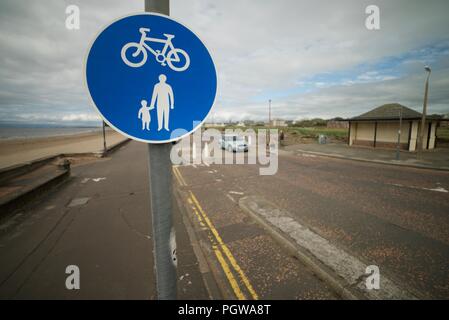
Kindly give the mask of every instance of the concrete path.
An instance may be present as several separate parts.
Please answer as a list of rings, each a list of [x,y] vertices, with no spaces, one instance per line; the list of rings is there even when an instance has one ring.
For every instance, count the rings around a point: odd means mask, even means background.
[[[151,222],[149,208],[147,160],[147,149],[144,144],[133,142],[122,147],[110,157],[72,168],[73,178],[56,192],[46,196],[38,203],[29,206],[11,218],[0,222],[0,298],[17,299],[154,299],[156,295],[153,268]],[[178,248],[178,289],[180,298],[193,299],[206,299],[210,298],[203,281],[199,266],[181,217],[177,208],[175,214]],[[67,275],[65,271],[68,265],[77,265],[80,270],[80,290],[66,290],[65,283]]]
[[[352,146],[350,147],[346,144],[318,144],[312,143],[310,144],[299,144],[286,146],[283,150],[292,152],[301,153],[306,152],[318,155],[325,155],[340,158],[374,162],[387,164],[407,166],[443,170],[449,170],[449,148],[439,148],[423,152],[421,158],[417,159],[416,153],[403,151],[400,152],[400,159],[396,160],[396,150],[380,149]]]

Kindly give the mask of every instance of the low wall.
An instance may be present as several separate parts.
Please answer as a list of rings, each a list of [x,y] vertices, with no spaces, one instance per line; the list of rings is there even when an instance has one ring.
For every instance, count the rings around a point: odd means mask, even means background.
[[[362,140],[358,139],[360,140],[355,140],[353,141],[353,145],[364,146],[370,147],[374,147],[374,142],[372,141],[366,140]]]
[[[393,142],[376,141],[376,148],[380,148],[395,149],[397,148],[397,143]],[[374,143],[373,141],[365,140],[353,140],[353,145],[370,147],[374,147]],[[408,150],[408,143],[401,143],[400,145],[400,149],[404,150]]]

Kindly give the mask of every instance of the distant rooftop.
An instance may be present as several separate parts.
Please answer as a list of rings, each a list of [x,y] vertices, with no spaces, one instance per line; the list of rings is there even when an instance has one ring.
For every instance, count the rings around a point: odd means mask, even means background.
[[[402,111],[402,119],[407,120],[412,120],[421,119],[422,113],[416,111],[398,103],[391,103],[389,104],[385,104],[365,113],[358,116],[347,119],[345,119],[350,121],[361,120],[398,120],[399,118],[400,111]],[[431,116],[427,116],[428,119],[439,119],[440,117],[433,115]]]

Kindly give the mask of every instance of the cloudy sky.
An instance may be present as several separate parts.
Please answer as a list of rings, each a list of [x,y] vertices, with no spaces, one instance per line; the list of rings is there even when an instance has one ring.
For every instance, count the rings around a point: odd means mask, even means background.
[[[208,46],[217,66],[219,86],[217,99],[210,120],[216,121],[249,119],[266,121],[268,99],[272,99],[273,117],[286,119],[345,117],[354,116],[385,103],[398,102],[417,110],[422,109],[425,74],[423,66],[428,63],[432,68],[429,113],[449,113],[449,0],[391,0],[316,1],[284,0],[171,0],[171,15],[191,28]],[[43,0],[39,1],[19,0],[0,0],[0,123],[52,123],[73,125],[99,122],[83,84],[84,58],[89,44],[98,31],[110,21],[126,14],[143,11],[143,0]],[[65,27],[66,7],[74,3],[80,7],[81,30],[69,30]],[[365,8],[372,3],[380,8],[380,30],[368,30],[365,26]]]

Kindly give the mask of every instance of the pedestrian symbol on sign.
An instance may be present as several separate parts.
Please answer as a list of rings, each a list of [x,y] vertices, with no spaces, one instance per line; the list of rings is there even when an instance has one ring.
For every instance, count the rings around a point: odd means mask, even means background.
[[[169,107],[174,110],[174,97],[172,87],[166,83],[167,78],[163,73],[159,77],[159,82],[155,85],[153,90],[151,104],[151,108],[153,109],[156,102],[158,121],[158,131],[162,130],[162,124],[164,121],[164,129],[169,131],[169,125],[168,127],[169,119]]]
[[[169,115],[170,109],[174,109],[174,96],[172,87],[166,83],[167,77],[162,73],[159,77],[159,82],[154,86],[152,94],[151,103],[148,108],[146,100],[141,100],[141,104],[142,106],[139,110],[138,114],[138,118],[142,120],[142,130],[150,130],[150,126],[151,118],[150,111],[154,109],[156,104],[158,123],[158,131],[162,130],[163,126],[165,130],[169,131]]]
[[[139,110],[138,114],[138,118],[141,119],[142,123],[142,130],[150,130],[150,125],[151,119],[150,110],[154,109],[154,107],[152,108],[147,106],[147,101],[145,100],[141,100],[141,104],[142,106]]]

